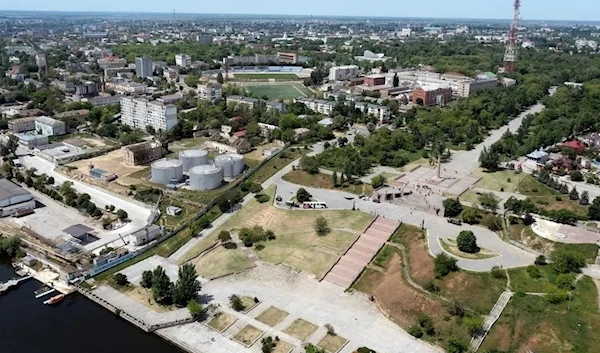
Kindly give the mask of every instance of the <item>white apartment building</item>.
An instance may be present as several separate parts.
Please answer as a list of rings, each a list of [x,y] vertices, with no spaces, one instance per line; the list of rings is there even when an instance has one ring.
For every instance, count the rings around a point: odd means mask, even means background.
[[[341,66],[331,67],[329,71],[329,81],[344,81],[353,78],[357,77],[359,73],[359,67],[355,65],[348,65],[346,66]]]
[[[471,80],[460,82],[458,83],[458,87],[457,92],[460,97],[468,97],[475,92],[483,89],[494,88],[498,86],[498,79],[484,79],[482,80]]]
[[[107,90],[113,90],[119,94],[141,94],[146,92],[147,86],[141,83],[133,82],[105,82],[105,86]]]
[[[42,116],[35,118],[35,129],[37,133],[47,136],[58,136],[66,134],[66,126],[64,122],[45,116]]]
[[[329,115],[332,113],[335,102],[333,101],[315,99],[307,98],[300,98],[295,101],[305,104],[307,108],[318,113],[325,115]]]
[[[156,101],[150,101],[143,98],[121,97],[121,122],[134,128],[145,129],[148,125],[152,126],[155,130],[167,131],[173,128],[177,123],[177,107],[171,104],[167,105]]]
[[[379,123],[386,123],[389,121],[391,113],[389,107],[363,102],[354,102],[346,100],[344,104],[348,105],[352,104],[362,112],[375,117],[378,119]],[[318,113],[325,115],[331,115],[335,105],[338,102],[334,101],[306,98],[300,98],[295,101],[306,105],[306,107]]]
[[[189,68],[187,67],[191,66],[191,57],[188,55],[182,53],[182,54],[175,55],[175,59],[176,65],[180,66],[184,68]]]
[[[213,102],[222,99],[222,92],[221,85],[208,83],[204,85],[197,85],[197,92],[199,99],[207,100]]]

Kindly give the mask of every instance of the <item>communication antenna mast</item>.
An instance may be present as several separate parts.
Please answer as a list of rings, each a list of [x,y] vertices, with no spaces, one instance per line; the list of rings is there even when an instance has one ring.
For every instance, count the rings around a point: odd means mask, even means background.
[[[512,24],[510,29],[508,33],[508,36],[503,63],[505,72],[512,72],[516,71],[517,61],[517,38],[519,23],[521,0],[514,0],[514,14]]]

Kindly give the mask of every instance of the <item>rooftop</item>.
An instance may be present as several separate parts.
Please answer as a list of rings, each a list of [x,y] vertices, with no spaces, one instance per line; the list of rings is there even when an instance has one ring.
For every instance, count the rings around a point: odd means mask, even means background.
[[[35,119],[36,122],[42,123],[44,124],[53,126],[64,125],[64,122],[45,116],[40,116]]]
[[[0,179],[0,200],[6,200],[13,197],[20,196],[30,195],[30,193],[17,185],[8,180],[3,178],[4,179]]]
[[[93,231],[93,229],[87,226],[81,224],[77,224],[64,229],[62,232],[66,234],[76,238],[80,238],[87,234],[88,234]]]

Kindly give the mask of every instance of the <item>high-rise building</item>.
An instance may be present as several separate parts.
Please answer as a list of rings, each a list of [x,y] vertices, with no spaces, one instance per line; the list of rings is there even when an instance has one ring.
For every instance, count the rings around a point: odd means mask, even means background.
[[[189,55],[183,54],[177,54],[179,55],[175,55],[175,59],[176,65],[180,66],[184,68],[189,68],[187,67],[191,66],[191,58]]]
[[[143,130],[148,126],[152,126],[156,131],[160,130],[167,131],[173,128],[177,123],[177,106],[170,104],[166,105],[160,102],[152,101],[142,98],[122,97],[120,102],[121,104],[121,122],[126,125]]]
[[[350,65],[346,66],[341,66],[331,67],[329,73],[329,81],[344,81],[353,78],[357,77],[359,73],[359,68],[355,65]]]
[[[145,78],[149,77],[153,75],[152,66],[152,59],[148,57],[137,57],[135,58],[136,70],[136,74],[138,77]]]

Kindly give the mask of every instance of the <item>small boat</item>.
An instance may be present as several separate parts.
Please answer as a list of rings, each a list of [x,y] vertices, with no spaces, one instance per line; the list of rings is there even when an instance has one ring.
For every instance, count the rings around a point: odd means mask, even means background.
[[[49,305],[53,305],[59,303],[64,299],[65,295],[64,294],[60,294],[50,298],[50,299],[44,302],[44,304]]]

